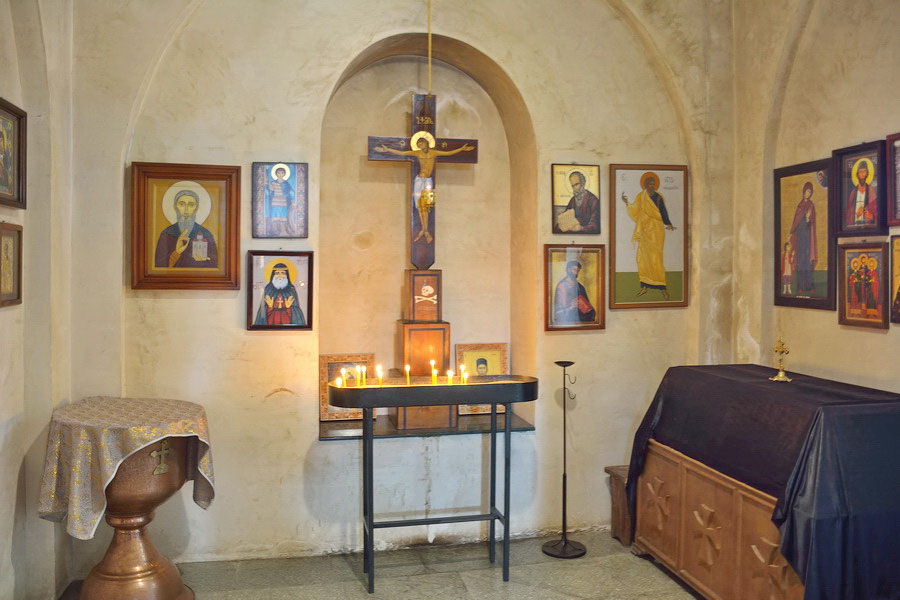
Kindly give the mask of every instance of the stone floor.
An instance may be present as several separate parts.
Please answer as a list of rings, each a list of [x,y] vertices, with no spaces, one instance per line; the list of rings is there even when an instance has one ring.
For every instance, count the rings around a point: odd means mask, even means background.
[[[495,566],[488,563],[486,545],[434,546],[376,553],[376,592],[370,595],[366,591],[361,554],[301,558],[179,564],[185,583],[194,589],[197,600],[478,600],[513,599],[530,600],[643,599],[668,600],[697,598],[652,561],[634,556],[604,531],[573,533],[570,538],[586,545],[588,554],[580,559],[563,560],[551,558],[541,553],[541,544],[551,538],[513,540],[511,544],[510,581],[503,583],[499,561]]]

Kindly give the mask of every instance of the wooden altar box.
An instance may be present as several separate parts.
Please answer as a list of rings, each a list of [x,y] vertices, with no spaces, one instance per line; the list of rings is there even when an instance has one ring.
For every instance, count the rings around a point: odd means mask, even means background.
[[[407,269],[405,273],[404,306],[403,320],[426,322],[442,322],[442,270],[425,270]]]
[[[805,590],[798,577],[779,551],[780,533],[770,519],[776,499],[651,439],[647,450],[646,461],[637,486],[637,525],[634,542],[634,553],[650,553],[707,598],[743,600],[777,598],[800,600]]]
[[[439,378],[445,376],[450,364],[450,323],[445,322],[427,323],[407,321],[400,321],[401,348],[402,350],[401,365],[411,365],[410,375],[431,375],[430,361],[434,359]],[[391,407],[389,414],[392,422],[397,429],[428,429],[456,427],[458,422],[457,405],[445,405],[447,406]]]

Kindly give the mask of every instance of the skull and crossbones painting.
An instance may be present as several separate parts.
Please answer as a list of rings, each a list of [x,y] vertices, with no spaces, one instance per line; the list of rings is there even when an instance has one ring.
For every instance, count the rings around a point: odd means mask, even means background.
[[[422,286],[420,290],[420,295],[415,295],[414,299],[416,303],[424,302],[428,302],[437,305],[437,297],[435,294],[435,289],[430,285],[426,281]]]

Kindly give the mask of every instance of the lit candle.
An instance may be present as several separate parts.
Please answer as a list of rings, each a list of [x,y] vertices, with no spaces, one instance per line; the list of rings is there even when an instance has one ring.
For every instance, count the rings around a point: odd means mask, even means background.
[[[447,374],[447,383],[448,385],[452,385],[454,372],[452,370],[448,370],[446,374]]]
[[[406,366],[405,364],[406,382],[407,386],[411,385],[410,384],[410,366],[408,363]]]
[[[337,377],[335,381],[335,385],[337,388],[341,388],[343,385],[343,378],[341,377]]]
[[[438,373],[437,369],[432,369],[432,384],[436,384],[437,382],[437,377]]]
[[[460,364],[462,365],[459,365],[460,376],[462,376],[466,371],[466,369],[465,364]]]
[[[433,359],[432,358],[429,362],[432,370],[435,368],[436,361]]]
[[[467,384],[469,375],[467,372],[463,372],[461,378],[462,376],[462,382],[463,384]]]
[[[378,384],[380,388],[381,387],[383,383],[383,375],[382,366],[377,364],[376,368],[376,372],[378,380]]]
[[[361,369],[360,365],[356,365],[355,367],[356,373],[356,385],[358,388],[361,384]]]
[[[341,379],[346,382],[347,381],[346,376],[346,368],[343,368],[343,366],[340,370],[341,375]]]
[[[362,376],[361,384],[364,386],[368,385],[367,384],[366,380],[367,376],[367,368],[364,364],[362,367],[361,365],[361,378]]]

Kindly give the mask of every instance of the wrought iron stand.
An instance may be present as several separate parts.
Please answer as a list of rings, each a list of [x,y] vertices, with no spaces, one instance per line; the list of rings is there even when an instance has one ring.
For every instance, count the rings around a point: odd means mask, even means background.
[[[586,549],[584,545],[576,541],[570,541],[567,536],[567,494],[566,451],[567,447],[566,440],[566,424],[567,402],[568,398],[574,400],[576,396],[569,391],[567,385],[575,383],[576,379],[567,375],[566,368],[573,365],[573,361],[555,361],[555,364],[563,368],[563,464],[562,487],[562,536],[560,540],[546,542],[542,547],[542,551],[547,555],[558,558],[577,558],[585,555]]]

